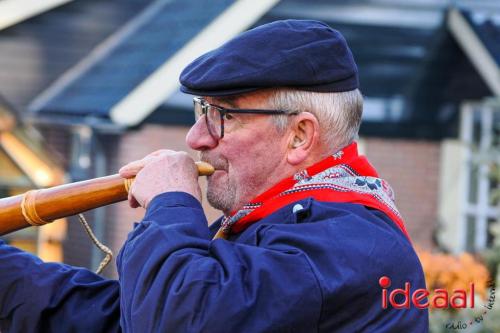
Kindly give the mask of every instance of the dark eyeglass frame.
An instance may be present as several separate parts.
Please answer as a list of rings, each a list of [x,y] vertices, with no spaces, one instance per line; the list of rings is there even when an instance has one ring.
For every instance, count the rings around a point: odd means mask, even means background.
[[[207,128],[211,136],[219,140],[224,137],[224,116],[229,113],[240,114],[251,114],[274,115],[296,115],[300,112],[295,111],[291,112],[283,110],[269,109],[234,109],[222,107],[217,105],[208,103],[203,98],[199,97],[193,97],[193,104],[195,113],[195,117],[205,115],[205,119]],[[212,133],[207,114],[209,107],[211,107],[218,111],[220,116],[220,137],[214,133]],[[197,105],[201,105],[201,114],[197,114]]]

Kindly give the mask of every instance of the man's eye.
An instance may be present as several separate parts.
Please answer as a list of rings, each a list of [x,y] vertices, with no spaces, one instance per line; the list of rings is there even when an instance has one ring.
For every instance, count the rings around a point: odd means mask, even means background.
[[[223,117],[225,121],[226,120],[232,120],[234,118],[233,115],[232,115],[229,113],[224,113]]]

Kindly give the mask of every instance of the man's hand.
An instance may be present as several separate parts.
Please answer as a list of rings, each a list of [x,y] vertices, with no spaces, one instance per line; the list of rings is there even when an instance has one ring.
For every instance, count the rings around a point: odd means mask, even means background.
[[[134,208],[141,206],[146,208],[155,196],[165,192],[178,191],[189,193],[201,202],[201,191],[198,182],[198,171],[193,159],[185,152],[178,152],[170,150],[158,150],[148,155],[142,159],[130,163],[122,167],[119,171],[120,177],[127,178],[136,177],[129,191],[128,200],[131,207]]]

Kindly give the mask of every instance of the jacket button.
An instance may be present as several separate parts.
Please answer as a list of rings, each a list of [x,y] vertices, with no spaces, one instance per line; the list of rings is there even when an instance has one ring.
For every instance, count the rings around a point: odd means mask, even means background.
[[[295,204],[292,209],[293,213],[296,213],[304,209],[304,207],[300,204]]]

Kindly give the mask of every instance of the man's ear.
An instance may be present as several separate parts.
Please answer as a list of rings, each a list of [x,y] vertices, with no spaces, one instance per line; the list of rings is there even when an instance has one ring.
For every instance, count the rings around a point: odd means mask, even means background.
[[[313,150],[317,146],[319,138],[319,123],[316,117],[311,112],[302,112],[294,117],[293,122],[289,136],[287,156],[287,161],[292,165],[298,165],[307,160]]]

